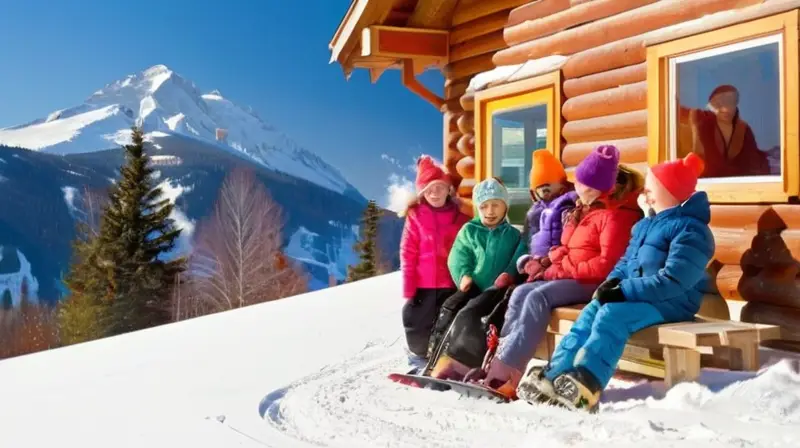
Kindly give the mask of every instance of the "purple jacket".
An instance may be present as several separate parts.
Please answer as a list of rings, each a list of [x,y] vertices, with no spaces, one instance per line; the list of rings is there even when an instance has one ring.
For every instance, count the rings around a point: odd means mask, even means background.
[[[561,236],[563,228],[562,223],[562,215],[564,212],[574,208],[577,198],[577,194],[574,190],[566,193],[548,202],[542,201],[537,201],[528,212],[526,220],[527,227],[527,231],[526,235],[529,239],[529,254],[535,257],[542,257],[547,255],[552,246],[560,245]]]

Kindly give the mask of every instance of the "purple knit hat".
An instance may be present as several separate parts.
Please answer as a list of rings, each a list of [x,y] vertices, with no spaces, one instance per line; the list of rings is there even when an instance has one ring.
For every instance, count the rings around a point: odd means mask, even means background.
[[[615,186],[618,168],[619,158],[619,151],[614,145],[602,145],[595,148],[594,152],[590,153],[577,167],[575,173],[577,181],[587,186],[603,192],[608,192]]]

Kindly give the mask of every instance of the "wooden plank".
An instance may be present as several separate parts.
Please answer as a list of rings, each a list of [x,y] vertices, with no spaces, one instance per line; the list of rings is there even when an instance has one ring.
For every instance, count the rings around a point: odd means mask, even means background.
[[[700,372],[700,353],[695,350],[668,346],[664,348],[664,357],[666,366],[665,379],[666,386],[670,388],[679,383],[684,381],[689,382],[695,381],[699,376]]]
[[[449,62],[452,63],[487,53],[492,53],[501,49],[506,48],[506,44],[504,40],[502,31],[498,30],[489,34],[483,35],[451,47],[450,50]]]
[[[454,10],[458,3],[458,0],[420,0],[409,19],[407,25],[413,27],[420,27],[447,30],[450,26],[450,20]]]
[[[691,348],[725,346],[730,346],[730,335],[736,334],[737,341],[743,336],[748,335],[754,340],[758,341],[763,340],[776,339],[780,337],[780,327],[772,325],[755,324],[733,321],[709,321],[711,322],[685,323],[663,325],[658,328],[659,336],[659,343],[674,347]]]
[[[492,60],[493,54],[489,53],[456,62],[445,66],[444,71],[445,76],[449,79],[456,80],[461,80],[479,73],[493,69],[495,66]]]
[[[457,7],[453,14],[451,26],[458,26],[466,23],[497,12],[505,10],[509,10],[528,3],[531,0],[472,0],[470,1],[462,0]]]
[[[390,27],[377,25],[364,28],[362,34],[361,57],[378,57],[404,59],[409,58],[424,58],[441,60],[443,62],[447,60],[449,53],[449,34],[445,31],[427,29]]]
[[[459,44],[467,41],[499,30],[503,31],[507,18],[507,11],[500,11],[495,13],[455,27],[450,30],[450,41],[451,45]]]

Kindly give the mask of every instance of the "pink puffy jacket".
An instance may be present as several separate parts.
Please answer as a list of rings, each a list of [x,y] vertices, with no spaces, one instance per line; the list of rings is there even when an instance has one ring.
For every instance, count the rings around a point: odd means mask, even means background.
[[[423,202],[410,209],[407,215],[400,246],[401,268],[403,276],[403,294],[406,299],[413,298],[418,288],[455,288],[447,263],[448,256],[459,230],[471,218],[461,212],[456,204],[451,201],[442,207],[437,209]]]

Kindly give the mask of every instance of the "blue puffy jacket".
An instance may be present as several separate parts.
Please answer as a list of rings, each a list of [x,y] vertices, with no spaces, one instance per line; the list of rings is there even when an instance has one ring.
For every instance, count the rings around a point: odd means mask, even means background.
[[[706,192],[696,192],[684,203],[653,216],[642,219],[634,226],[628,248],[607,278],[621,279],[620,287],[627,301],[648,302],[655,306],[666,320],[690,320],[699,310],[707,277],[706,268],[715,251],[715,242],[709,226],[710,218],[710,204]]]

